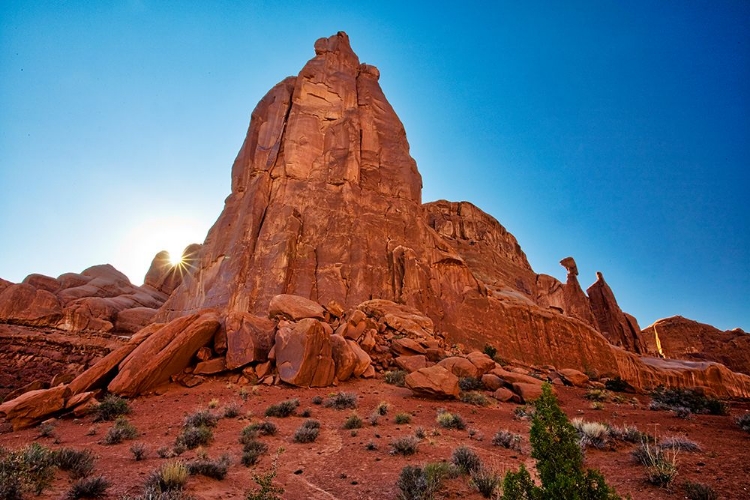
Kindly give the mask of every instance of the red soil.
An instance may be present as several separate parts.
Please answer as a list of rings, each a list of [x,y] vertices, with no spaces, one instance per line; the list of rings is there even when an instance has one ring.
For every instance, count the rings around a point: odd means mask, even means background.
[[[533,466],[528,439],[529,421],[514,419],[515,404],[496,403],[486,409],[455,401],[445,402],[414,398],[409,390],[384,384],[381,380],[352,381],[335,388],[307,389],[273,386],[247,387],[249,394],[245,402],[240,396],[241,388],[219,377],[189,390],[172,384],[158,394],[131,400],[132,413],[127,417],[141,433],[139,438],[149,449],[145,460],[135,461],[130,450],[133,441],[108,446],[101,443],[111,423],[94,423],[92,415],[81,419],[63,419],[56,422],[55,438],[39,438],[39,428],[13,432],[6,426],[0,436],[0,445],[16,449],[35,440],[48,447],[90,448],[97,456],[94,475],[105,475],[112,483],[107,499],[139,494],[148,475],[167,460],[157,457],[156,449],[173,446],[185,415],[208,407],[211,400],[219,400],[216,412],[232,401],[241,407],[241,417],[221,420],[214,432],[214,440],[205,450],[212,459],[228,452],[233,461],[226,478],[220,481],[199,476],[190,477],[185,491],[198,498],[243,498],[248,490],[254,489],[253,472],[266,472],[279,449],[277,483],[285,488],[284,498],[340,499],[396,499],[398,474],[405,465],[450,459],[452,450],[462,443],[474,449],[486,464],[501,472],[518,468],[521,463]],[[648,396],[626,397],[627,403],[604,403],[603,410],[593,410],[582,389],[555,387],[562,407],[569,417],[621,425],[628,424],[658,437],[685,436],[702,446],[700,452],[680,452],[677,457],[679,473],[672,492],[647,484],[644,467],[634,462],[630,454],[635,445],[618,442],[615,449],[586,451],[586,466],[599,469],[620,495],[630,494],[633,499],[663,499],[686,498],[680,484],[686,481],[709,483],[722,499],[750,498],[750,463],[747,449],[750,437],[734,424],[734,417],[750,409],[748,402],[732,404],[732,416],[697,415],[688,420],[679,419],[669,412],[648,410]],[[271,419],[280,427],[276,436],[260,437],[270,448],[256,467],[247,468],[241,464],[242,446],[238,441],[242,427],[261,418],[269,404],[296,397],[301,401],[295,417]],[[311,403],[313,396],[326,397],[339,390],[358,395],[357,414],[364,419],[364,427],[354,432],[341,427],[353,410],[340,411]],[[298,415],[309,407],[312,418],[321,421],[321,434],[315,442],[306,444],[293,443],[292,436],[305,419]],[[390,454],[392,440],[414,434],[418,426],[423,428],[426,434],[416,454],[408,457]],[[483,497],[471,489],[465,476],[448,481],[443,491],[444,498],[478,499]],[[504,428],[523,435],[523,453],[491,445],[493,434]],[[438,407],[460,414],[467,423],[467,430],[447,430],[439,427],[435,420]],[[38,498],[60,498],[71,486],[66,474],[58,471],[54,486]],[[371,427],[367,418],[382,400],[390,404],[390,411]],[[412,414],[411,424],[395,425],[394,415],[404,412]],[[188,461],[196,456],[197,450],[186,451],[180,458]],[[367,451],[368,442],[376,443],[377,450]],[[95,435],[87,435],[93,425],[98,429]]]

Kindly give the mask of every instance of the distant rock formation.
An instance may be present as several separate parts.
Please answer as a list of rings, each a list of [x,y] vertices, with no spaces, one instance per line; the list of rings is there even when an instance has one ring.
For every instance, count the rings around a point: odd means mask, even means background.
[[[601,272],[597,272],[597,281],[587,289],[590,302],[599,331],[612,343],[634,353],[646,354],[646,347],[640,334],[640,329],[632,316],[626,316],[620,308],[611,289],[605,281]]]
[[[682,359],[700,361],[712,361],[724,364],[731,370],[750,375],[750,334],[738,328],[732,330],[722,331],[712,326],[679,316],[674,316],[659,320],[642,330],[642,335],[649,353],[672,359]],[[657,335],[661,346],[657,346]]]

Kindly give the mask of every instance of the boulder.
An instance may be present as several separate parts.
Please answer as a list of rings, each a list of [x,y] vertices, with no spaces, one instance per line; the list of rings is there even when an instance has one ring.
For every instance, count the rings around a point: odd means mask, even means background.
[[[484,353],[479,351],[474,351],[470,353],[465,357],[477,368],[478,373],[478,377],[488,373],[495,368],[496,364],[494,360],[491,357]]]
[[[513,390],[521,399],[521,403],[530,403],[539,398],[542,394],[542,389],[541,385],[520,382],[512,383]]]
[[[226,353],[226,365],[228,369],[235,369],[254,362],[263,362],[267,360],[269,352],[274,342],[274,334],[276,323],[266,318],[252,315],[248,313],[232,313],[225,319],[226,342],[227,346]]]
[[[407,375],[405,379],[405,386],[413,391],[416,395],[421,396],[440,399],[451,398],[458,398],[459,394],[458,378],[443,366],[435,365],[434,366],[420,369]]]
[[[370,378],[375,375],[372,366],[372,360],[367,352],[366,352],[355,342],[347,339],[347,343],[354,354],[356,358],[356,364],[353,371],[353,376],[362,376],[366,378]]]
[[[497,376],[493,374],[486,374],[481,377],[482,384],[489,390],[495,391],[500,388],[504,385],[503,381]]]
[[[346,339],[340,335],[334,335],[330,337],[332,349],[332,354],[336,369],[336,379],[340,381],[345,381],[351,377],[358,360],[356,355],[349,345]]]
[[[206,310],[177,319],[164,325],[145,340],[120,364],[119,372],[107,387],[110,392],[124,396],[135,396],[168,381],[171,375],[181,372],[188,365],[199,348],[208,344],[221,325],[216,311]]]
[[[410,373],[418,370],[427,367],[427,360],[425,355],[413,355],[411,356],[400,356],[394,359],[395,364],[401,369],[406,371]]]
[[[17,398],[3,403],[0,407],[0,415],[4,415],[7,420],[11,422],[14,430],[19,430],[33,425],[44,420],[53,414],[61,410],[65,407],[65,399],[70,396],[70,391],[67,386],[59,386],[51,389],[43,389],[31,391],[23,394]]]
[[[492,397],[501,402],[506,402],[511,401],[521,403],[521,398],[510,390],[504,387],[500,387],[494,391]]]
[[[273,297],[270,302],[268,315],[272,318],[279,317],[296,321],[307,318],[311,318],[321,320],[325,320],[325,309],[319,304],[309,299],[297,295],[281,294]]]
[[[152,322],[157,312],[157,310],[153,308],[143,307],[135,307],[119,311],[116,315],[114,329],[119,332],[130,333],[134,333],[146,326]]]
[[[40,274],[31,274],[24,279],[22,283],[30,285],[39,290],[44,290],[54,294],[56,292],[61,288],[61,284],[58,279]]]
[[[35,288],[29,284],[12,284],[0,291],[0,322],[19,324],[30,326],[53,326],[59,321],[63,314],[60,302],[54,294],[46,290]]]
[[[206,361],[202,361],[197,363],[192,373],[195,375],[211,375],[220,373],[226,371],[227,369],[226,361],[224,357],[218,357]]]
[[[409,338],[399,338],[392,341],[390,349],[396,355],[403,355],[426,354],[427,350],[416,341]]]
[[[589,381],[589,377],[583,373],[577,370],[573,369],[561,369],[556,372],[562,377],[563,382],[576,387],[586,387]]]
[[[467,358],[453,356],[446,358],[440,361],[437,365],[444,367],[460,378],[468,377],[475,378],[479,378],[481,374],[478,368]]]
[[[512,384],[517,382],[526,384],[542,386],[543,381],[534,377],[520,373],[511,372],[501,368],[496,368],[491,371],[491,374],[496,375],[508,384]]]
[[[330,385],[334,380],[336,369],[332,354],[332,348],[330,336],[326,334],[320,322],[311,318],[305,318],[298,322],[289,324],[279,328],[276,334],[275,346],[276,364],[280,379],[289,384],[302,387],[324,387]]]

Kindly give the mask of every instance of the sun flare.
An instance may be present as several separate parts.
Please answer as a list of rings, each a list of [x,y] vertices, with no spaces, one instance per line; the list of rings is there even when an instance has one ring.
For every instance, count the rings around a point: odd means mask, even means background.
[[[168,251],[169,257],[169,263],[171,267],[175,267],[180,266],[184,263],[184,258],[181,251]]]

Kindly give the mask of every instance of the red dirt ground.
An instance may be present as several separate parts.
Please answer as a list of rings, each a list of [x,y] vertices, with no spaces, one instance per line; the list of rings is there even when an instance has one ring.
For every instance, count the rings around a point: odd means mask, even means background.
[[[284,499],[394,499],[397,495],[396,483],[400,470],[407,464],[421,465],[429,461],[450,460],[452,450],[462,443],[474,449],[485,463],[499,471],[516,470],[521,463],[533,466],[528,439],[529,421],[514,419],[515,404],[499,403],[483,408],[456,401],[435,401],[412,397],[410,390],[389,385],[378,379],[350,381],[336,388],[302,389],[283,386],[246,387],[249,394],[245,402],[240,396],[240,387],[229,382],[229,378],[216,378],[192,389],[170,384],[157,394],[131,400],[132,413],[127,417],[142,434],[136,440],[145,443],[149,451],[145,460],[135,461],[130,450],[133,441],[108,446],[100,443],[112,423],[94,423],[92,415],[81,419],[62,419],[56,422],[55,437],[40,438],[38,427],[12,433],[6,425],[0,437],[0,445],[16,449],[34,440],[48,447],[90,448],[97,456],[94,475],[104,475],[113,483],[106,498],[114,499],[141,493],[147,476],[167,460],[157,457],[157,448],[173,446],[185,415],[208,407],[211,400],[218,400],[217,414],[232,401],[241,406],[240,418],[220,419],[212,444],[204,449],[212,459],[228,452],[233,461],[226,478],[220,481],[199,476],[189,477],[186,492],[200,499],[239,499],[256,486],[252,478],[254,471],[266,472],[271,467],[273,456],[279,450],[277,483],[285,487]],[[700,452],[680,452],[677,458],[679,472],[672,492],[646,483],[644,467],[634,462],[630,454],[635,445],[619,442],[614,450],[586,450],[586,466],[599,469],[620,495],[630,494],[633,499],[687,499],[680,485],[686,481],[710,484],[722,499],[750,499],[750,435],[737,428],[734,417],[750,410],[748,402],[732,404],[732,416],[697,415],[686,421],[669,412],[648,410],[649,396],[636,395],[637,405],[628,394],[625,403],[604,403],[604,409],[593,410],[583,388],[555,387],[561,406],[569,417],[621,425],[628,424],[657,437],[684,436],[701,445]],[[257,466],[248,468],[241,464],[242,446],[238,441],[241,429],[250,422],[260,420],[269,404],[296,397],[301,401],[296,416],[272,419],[280,428],[276,436],[259,438],[270,447]],[[364,419],[364,427],[354,432],[341,427],[353,410],[340,411],[311,403],[313,396],[327,397],[340,390],[358,395],[357,414]],[[321,434],[315,442],[306,444],[293,443],[292,436],[305,419],[299,414],[309,407],[312,418],[321,421]],[[415,455],[407,457],[390,454],[392,440],[413,434],[421,426],[426,434]],[[466,476],[447,481],[442,498],[482,499],[469,485]],[[524,436],[522,453],[491,445],[492,436],[502,428]],[[460,414],[467,423],[467,430],[447,430],[439,427],[435,421],[438,407]],[[71,486],[66,473],[57,471],[54,487],[37,498],[61,498]],[[367,418],[382,400],[390,404],[390,411],[372,427]],[[393,417],[403,411],[413,415],[410,425],[396,425]],[[194,459],[198,450],[184,452],[182,460]],[[365,449],[368,442],[378,445],[375,451]],[[96,425],[96,435],[87,434]]]

